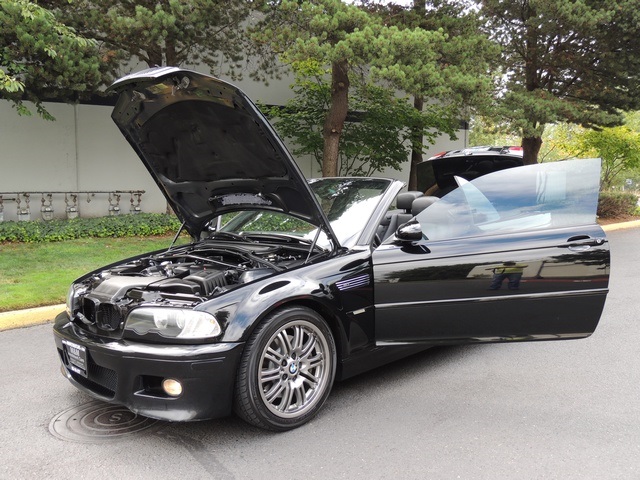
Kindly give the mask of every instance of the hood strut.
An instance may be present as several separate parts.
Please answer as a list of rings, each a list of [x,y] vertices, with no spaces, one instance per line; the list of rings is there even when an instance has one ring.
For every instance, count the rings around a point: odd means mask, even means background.
[[[178,239],[180,235],[184,229],[186,225],[186,221],[184,221],[181,225],[174,237],[170,245],[167,250],[171,250],[174,246]]]
[[[318,227],[316,234],[312,243],[311,243],[309,251],[306,259],[305,260],[304,264],[307,264],[315,247],[322,229]]]

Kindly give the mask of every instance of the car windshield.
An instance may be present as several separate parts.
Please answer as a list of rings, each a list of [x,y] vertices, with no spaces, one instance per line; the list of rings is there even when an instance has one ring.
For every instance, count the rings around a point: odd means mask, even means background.
[[[324,178],[309,180],[311,189],[322,208],[341,246],[349,248],[354,245],[385,192],[391,184],[391,180],[372,178]],[[218,231],[231,234],[256,235],[276,235],[293,239],[303,242],[312,242],[317,234],[317,226],[283,213],[264,210],[246,210],[221,215]],[[330,242],[325,232],[320,232],[317,244],[323,248],[330,248]]]

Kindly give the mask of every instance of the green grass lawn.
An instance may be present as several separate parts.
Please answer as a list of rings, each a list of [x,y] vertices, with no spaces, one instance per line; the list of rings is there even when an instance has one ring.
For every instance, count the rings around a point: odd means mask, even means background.
[[[0,244],[0,312],[33,307],[64,303],[69,284],[78,277],[101,266],[129,257],[146,252],[164,248],[170,245],[172,237],[131,237],[127,238],[94,238],[45,243]]]

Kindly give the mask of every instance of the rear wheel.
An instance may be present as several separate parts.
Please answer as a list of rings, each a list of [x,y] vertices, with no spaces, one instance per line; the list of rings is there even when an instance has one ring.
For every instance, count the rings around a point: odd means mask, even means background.
[[[276,431],[283,431],[298,427],[314,417],[327,399],[334,381],[336,366],[336,351],[334,339],[328,326],[322,317],[313,310],[303,307],[290,307],[271,314],[259,325],[247,344],[238,370],[235,395],[235,411],[244,420],[259,427]]]

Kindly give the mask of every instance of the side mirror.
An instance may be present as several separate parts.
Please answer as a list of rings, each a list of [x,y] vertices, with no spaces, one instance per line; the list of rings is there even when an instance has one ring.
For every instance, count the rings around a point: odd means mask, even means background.
[[[422,230],[420,224],[417,220],[412,220],[400,226],[399,226],[395,233],[397,239],[404,242],[408,242],[419,241],[423,239],[423,235]]]

